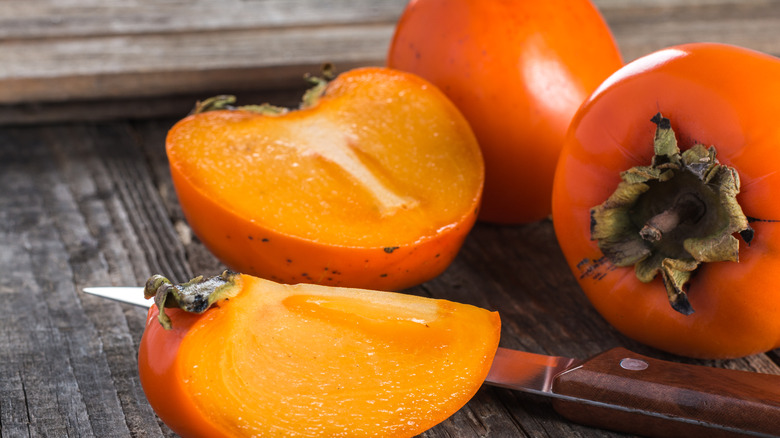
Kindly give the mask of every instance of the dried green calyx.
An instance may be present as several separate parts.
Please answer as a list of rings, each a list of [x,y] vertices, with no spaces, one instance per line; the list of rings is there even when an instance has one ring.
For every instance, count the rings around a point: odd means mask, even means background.
[[[251,105],[235,106],[237,99],[234,95],[217,95],[198,102],[189,114],[192,115],[213,111],[226,110],[241,110],[248,111],[269,116],[273,116],[282,115],[288,113],[289,109],[273,105],[268,103],[264,103],[259,105]]]
[[[655,155],[650,166],[638,166],[623,172],[617,189],[604,203],[591,209],[591,238],[596,241],[607,259],[617,266],[635,266],[636,277],[643,282],[650,282],[657,274],[661,273],[671,306],[680,313],[690,314],[694,312],[686,294],[689,281],[701,262],[738,261],[739,241],[733,235],[738,232],[748,244],[754,234],[736,198],[740,188],[739,176],[736,170],[717,161],[715,148],[697,144],[681,154],[670,121],[659,113],[651,119],[657,126],[654,142]]]
[[[286,114],[290,112],[289,108],[273,105],[269,103],[264,103],[257,105],[236,105],[237,99],[235,95],[218,95],[197,102],[189,114],[192,115],[211,111],[226,110],[240,110],[247,111],[268,116],[278,116]],[[316,76],[307,74],[303,77],[311,86],[303,95],[299,108],[303,109],[316,105],[319,100],[325,92],[328,85],[336,76],[336,70],[332,64],[326,62],[321,69],[321,76]]]
[[[153,297],[159,310],[158,321],[167,330],[172,328],[171,320],[165,312],[164,308],[179,308],[188,312],[201,314],[206,311],[217,301],[233,297],[240,291],[241,287],[236,287],[239,274],[229,271],[225,271],[217,276],[206,278],[199,276],[186,283],[175,285],[165,277],[155,274],[147,280],[144,291],[145,298],[149,299]]]
[[[321,67],[321,76],[307,75],[304,78],[312,85],[303,95],[300,107],[303,108],[307,108],[316,105],[325,92],[329,83],[336,77],[336,71],[334,65],[327,63]]]

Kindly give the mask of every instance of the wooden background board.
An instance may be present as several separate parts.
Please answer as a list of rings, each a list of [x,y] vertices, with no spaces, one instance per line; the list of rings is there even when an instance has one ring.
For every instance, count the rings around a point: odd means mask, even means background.
[[[404,1],[317,1],[288,0],[266,1],[29,0],[0,2],[0,169],[0,437],[172,437],[172,433],[153,415],[140,386],[135,359],[146,316],[142,309],[81,294],[80,289],[91,285],[137,285],[156,272],[181,282],[197,274],[216,274],[223,268],[189,231],[173,191],[163,147],[166,130],[198,99],[217,92],[239,91],[276,102],[296,102],[300,74],[326,60],[358,65],[380,63]],[[584,358],[609,347],[622,346],[653,357],[691,363],[780,374],[780,350],[736,360],[700,361],[671,356],[635,343],[613,330],[589,305],[566,266],[548,220],[522,226],[476,225],[452,266],[440,277],[406,292],[463,302],[501,311],[502,346],[541,353]],[[597,0],[628,60],[669,44],[706,40],[723,41],[780,55],[780,1],[681,0],[677,1]],[[618,437],[623,436],[565,422],[544,399],[486,385],[461,411],[422,437]],[[248,57],[255,42],[285,32],[288,54]],[[317,57],[308,57],[300,46],[313,33],[336,43],[318,45]],[[221,56],[219,63],[199,62],[208,55]]]
[[[303,74],[325,62],[332,62],[345,68],[367,63],[381,63],[396,20],[404,5],[403,1],[332,0],[328,1],[296,0],[249,1],[233,0],[128,1],[124,0],[89,1],[65,2],[53,0],[0,3],[0,59],[10,61],[0,64],[0,80],[8,85],[0,88],[0,104],[34,101],[60,101],[72,99],[134,98],[205,91],[286,88],[298,85]]]
[[[162,116],[180,114],[196,96],[301,88],[303,73],[316,72],[323,62],[332,62],[342,71],[356,66],[382,64],[396,22],[407,0],[68,0],[13,0],[0,2],[0,123],[13,123],[105,118]],[[773,0],[594,0],[612,29],[627,61],[665,46],[692,41],[719,41],[745,46],[779,55],[780,2]],[[91,109],[84,110],[81,100],[93,102]]]

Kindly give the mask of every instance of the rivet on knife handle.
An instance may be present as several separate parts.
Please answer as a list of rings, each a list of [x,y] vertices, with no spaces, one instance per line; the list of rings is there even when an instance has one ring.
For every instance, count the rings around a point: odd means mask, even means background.
[[[598,427],[655,437],[723,437],[746,436],[777,437],[780,432],[780,376],[668,362],[644,357],[621,348],[616,348],[596,356],[580,366],[559,374],[553,381],[552,392],[564,398],[554,399],[553,404],[558,413],[573,421]],[[591,401],[582,404],[577,399]]]

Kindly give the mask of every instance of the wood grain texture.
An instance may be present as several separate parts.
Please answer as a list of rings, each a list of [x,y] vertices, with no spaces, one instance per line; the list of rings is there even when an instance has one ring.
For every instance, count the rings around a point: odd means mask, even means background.
[[[780,26],[780,2],[775,0],[759,1],[719,0],[663,0],[659,1],[621,0],[594,0],[610,26],[627,62],[656,50],[678,44],[694,42],[717,42],[738,45],[767,53],[776,56],[780,56],[780,40],[776,37]]]
[[[28,2],[1,2],[0,8],[0,103],[9,104],[25,102],[59,102],[74,99],[133,98],[197,92],[212,93],[224,91],[236,92],[251,89],[275,89],[300,85],[304,73],[314,72],[323,63],[332,62],[344,70],[357,66],[382,63],[396,21],[406,0],[384,0],[380,2],[353,0],[314,1],[310,0],[202,1],[87,1],[65,2],[35,0]]]
[[[43,112],[43,118],[73,119],[67,101],[97,101],[91,117],[121,116],[140,112],[138,105],[113,105],[106,114],[104,100],[151,98],[168,99],[183,95],[208,95],[303,87],[303,73],[316,73],[323,62],[333,62],[342,71],[362,65],[382,65],[395,24],[407,0],[362,1],[358,0],[228,0],[224,1],[82,0],[59,2],[55,0],[33,0],[22,2],[0,2],[0,123],[10,123],[31,119]],[[714,41],[735,44],[780,56],[780,40],[776,37],[780,24],[780,0],[684,0],[678,1],[594,0],[613,31],[627,61],[670,45],[698,41]],[[145,108],[160,111],[163,104]]]
[[[553,392],[578,400],[584,398],[599,405],[562,399],[553,401],[554,408],[567,418],[581,423],[662,438],[673,436],[698,437],[731,437],[738,431],[746,431],[743,436],[770,436],[780,432],[780,376],[667,362],[638,355],[622,348],[615,348],[590,359],[580,366],[558,376],[553,383]],[[631,361],[643,367],[624,366],[624,361]],[[646,415],[648,409],[662,417]]]
[[[139,122],[86,123],[3,128],[0,135],[0,249],[0,298],[6,314],[0,323],[0,373],[8,378],[0,379],[0,433],[4,436],[172,436],[147,405],[137,377],[135,357],[146,315],[143,310],[79,293],[83,286],[140,284],[152,273],[163,273],[180,282],[196,273],[215,274],[223,268],[188,231],[173,193],[162,147],[164,135],[173,120],[154,120]],[[767,354],[733,361],[696,361],[673,357],[645,348],[619,335],[594,312],[568,272],[548,221],[515,227],[478,225],[453,265],[441,277],[408,291],[415,294],[466,302],[502,312],[502,346],[541,353],[586,357],[618,344],[647,355],[684,362],[780,374],[780,368]],[[421,436],[428,437],[496,437],[621,436],[564,421],[546,400],[487,386],[460,412]]]
[[[171,9],[162,14],[149,7],[150,0],[27,0],[23,2],[0,2],[0,91],[8,94],[10,81],[38,77],[37,94],[80,83],[106,84],[125,73],[125,79],[147,74],[173,81],[181,72],[187,90],[171,99],[176,90],[162,86],[146,94],[95,91],[58,97],[59,101],[39,101],[42,95],[7,98],[0,108],[0,333],[0,437],[173,437],[147,404],[137,376],[136,353],[147,315],[141,309],[83,294],[80,289],[89,285],[138,285],[155,272],[180,282],[196,274],[215,274],[224,268],[190,232],[175,198],[163,147],[167,130],[218,77],[225,81],[219,91],[237,91],[246,85],[248,100],[295,103],[300,90],[256,88],[256,79],[279,67],[211,68],[193,72],[180,57],[181,71],[139,66],[141,75],[94,61],[104,55],[96,48],[108,41],[139,63],[143,54],[133,51],[135,38],[151,42],[191,33],[216,36],[227,26],[233,37],[250,35],[258,26],[318,33],[331,25],[318,24],[323,16],[339,28],[385,28],[379,47],[387,43],[390,16],[400,14],[401,1],[379,2],[343,1],[323,2],[296,0],[225,2],[191,1],[153,2]],[[702,361],[671,356],[638,344],[617,333],[592,309],[565,265],[549,220],[522,226],[477,225],[453,264],[441,277],[407,291],[418,295],[450,299],[500,311],[502,318],[502,346],[540,353],[584,358],[619,345],[646,356],[679,362],[780,374],[780,350],[736,360]],[[596,2],[612,25],[628,60],[654,48],[691,39],[718,39],[776,53],[778,1],[726,0],[635,1],[601,0]],[[486,385],[454,416],[421,436],[426,437],[627,437],[570,422],[556,413],[548,400]],[[56,53],[63,65],[41,60],[51,71],[18,68],[22,60],[36,61],[28,52],[10,60],[21,50],[67,49],[87,59],[74,40],[92,41],[91,67],[106,72],[104,77],[69,66],[67,52]],[[193,5],[190,15],[169,12],[184,5]],[[265,13],[242,14],[248,8],[268,8]],[[171,44],[149,55],[166,62],[163,50]],[[190,63],[197,59],[197,48],[187,48]],[[227,80],[242,71],[246,82]],[[290,64],[290,77],[303,67]]]

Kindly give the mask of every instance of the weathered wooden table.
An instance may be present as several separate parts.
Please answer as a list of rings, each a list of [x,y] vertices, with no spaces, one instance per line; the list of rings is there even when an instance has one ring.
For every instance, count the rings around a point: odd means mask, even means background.
[[[154,272],[179,281],[220,271],[222,267],[189,232],[173,192],[164,152],[165,131],[198,99],[220,92],[245,93],[245,102],[266,100],[291,105],[300,97],[299,74],[329,60],[345,66],[381,63],[394,23],[406,1],[208,1],[156,2],[32,0],[0,4],[0,437],[75,436],[172,436],[147,404],[137,376],[136,353],[145,322],[145,310],[81,294],[87,285],[138,285]],[[499,311],[503,320],[502,346],[530,351],[583,358],[614,346],[623,346],[649,356],[678,361],[780,374],[780,351],[730,361],[698,361],[673,357],[637,344],[617,333],[590,307],[564,263],[549,220],[521,226],[477,225],[454,264],[440,277],[407,292],[468,303]],[[656,1],[598,0],[627,60],[672,44],[706,40],[728,42],[780,55],[780,2],[753,0]],[[620,436],[566,422],[538,397],[486,386],[460,411],[423,437],[503,437]]]

